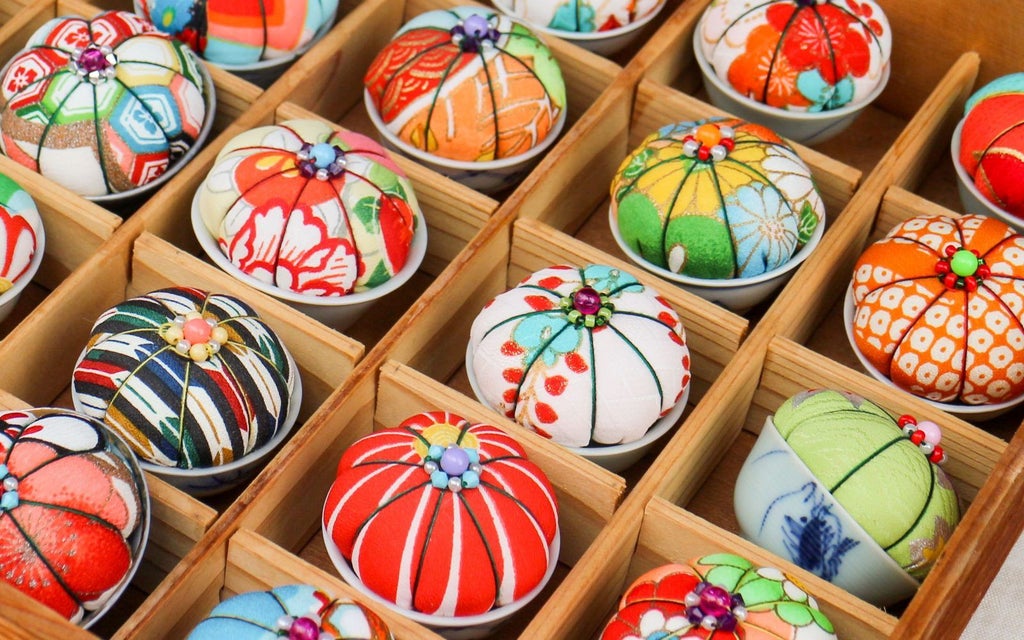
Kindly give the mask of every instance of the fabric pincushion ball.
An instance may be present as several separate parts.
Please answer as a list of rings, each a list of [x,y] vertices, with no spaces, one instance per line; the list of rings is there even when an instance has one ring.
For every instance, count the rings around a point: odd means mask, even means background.
[[[207,251],[216,262],[226,262],[236,271],[275,295],[336,299],[380,288],[401,273],[411,275],[414,257],[414,246],[425,245],[425,224],[411,183],[383,147],[361,134],[340,130],[317,120],[294,120],[244,131],[226,144],[197,192],[193,204],[195,233],[218,247]]]
[[[775,567],[757,567],[748,560],[732,553],[718,553],[701,557],[684,564],[670,564],[655,568],[638,577],[625,592],[618,610],[604,628],[599,640],[636,640],[657,638],[687,640],[835,640],[834,626],[819,609],[816,600],[803,589],[795,579]]]
[[[550,576],[556,562],[559,543],[557,503],[553,488],[542,470],[527,458],[523,447],[503,431],[489,424],[473,423],[449,412],[431,411],[412,416],[396,427],[380,430],[357,441],[343,455],[323,510],[323,534],[333,561],[347,582],[411,614],[428,614],[430,626],[444,626],[444,619],[468,618],[521,606],[537,593]]]
[[[142,558],[149,527],[149,500],[144,476],[128,446],[97,421],[65,409],[44,408],[0,413],[0,522],[0,579],[80,625],[90,626],[112,605],[130,580]]]
[[[1021,157],[1024,150],[1024,73],[1016,73],[998,78],[981,88],[970,97],[965,106],[965,115],[959,127],[959,155],[953,159],[966,171],[969,180],[985,199],[999,209],[1008,213],[1011,223],[1019,225],[1024,217],[1024,162]]]
[[[384,621],[371,610],[356,602],[337,599],[311,585],[295,584],[276,587],[269,590],[240,593],[220,603],[189,633],[188,640],[275,640],[281,638],[288,640],[393,640],[393,636]]]
[[[290,59],[324,35],[334,21],[337,11],[337,0],[134,0],[135,11],[151,20],[156,27],[183,42],[207,61],[230,68],[250,66],[265,60]]]
[[[808,167],[788,144],[766,127],[732,118],[670,124],[649,135],[622,163],[611,184],[610,223],[614,237],[627,255],[638,264],[670,279],[694,286],[697,294],[708,297],[707,291],[768,279],[792,270],[813,248],[824,229],[825,208]]]
[[[7,156],[75,192],[89,198],[118,201],[166,178],[196,151],[208,133],[213,119],[214,87],[198,58],[184,45],[159,32],[145,19],[125,11],[108,11],[89,20],[78,17],[62,17],[48,21],[31,36],[26,47],[7,64],[0,80],[0,148]]]
[[[443,173],[475,186],[473,171],[494,177],[494,182],[481,183],[491,191],[518,177],[528,166],[528,162],[553,143],[564,124],[566,112],[566,91],[561,69],[545,43],[525,25],[484,8],[457,7],[447,10],[428,11],[408,21],[376,57],[364,77],[366,109],[381,135],[392,146]]]
[[[147,469],[174,483],[186,482],[185,490],[217,490],[238,479],[226,472],[269,453],[294,425],[301,396],[299,373],[293,358],[272,328],[246,303],[231,296],[176,286],[127,299],[104,312],[97,320],[74,369],[71,390],[76,409],[99,420],[126,440]]]
[[[867,601],[885,606],[911,596],[934,564],[960,520],[959,501],[949,478],[940,466],[946,462],[940,425],[905,415],[896,418],[880,406],[853,393],[828,389],[804,391],[786,400],[766,422],[737,479],[734,496],[737,519],[745,537]]]
[[[713,0],[704,13],[696,33],[696,48],[720,80],[745,99],[780,109],[807,112],[827,111],[865,103],[876,95],[887,77],[892,45],[891,30],[882,8],[872,0],[770,0],[765,2],[750,0]]]
[[[867,248],[856,263],[851,286],[853,310],[847,317],[854,348],[870,368],[902,389],[932,401],[954,405],[990,405],[1006,403],[1024,397],[1024,289],[1024,238],[1002,221],[977,215],[954,217],[923,215],[901,222],[882,239]]]
[[[569,2],[554,2],[550,0],[495,0],[495,4],[504,11],[528,24],[540,26],[556,32],[583,33],[606,32],[619,30],[656,13],[664,6],[664,0],[573,0]]]
[[[34,275],[41,262],[45,241],[42,221],[33,198],[13,180],[0,173],[0,266],[0,322],[12,311],[21,292]]]
[[[681,319],[669,303],[626,271],[604,265],[590,265],[583,268],[561,265],[539,270],[490,302],[473,321],[467,358],[467,369],[480,401],[524,426],[567,447],[595,447],[630,443],[643,438],[657,421],[682,405],[690,383],[690,356]]]

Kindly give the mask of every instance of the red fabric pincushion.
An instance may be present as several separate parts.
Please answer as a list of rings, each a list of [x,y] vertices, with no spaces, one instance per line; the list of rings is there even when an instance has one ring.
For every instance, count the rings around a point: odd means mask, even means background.
[[[974,181],[975,186],[988,200],[1009,213],[1024,218],[1024,73],[1017,73],[997,79],[976,92],[967,103],[966,112],[961,131],[959,161]]]
[[[543,472],[526,458],[522,446],[498,428],[485,424],[473,424],[448,412],[425,412],[409,418],[398,427],[377,432],[359,440],[343,454],[323,512],[324,528],[367,588],[404,608],[435,615],[458,616],[475,615],[517,601],[541,583],[551,562],[549,548],[557,533],[557,506],[554,491]]]

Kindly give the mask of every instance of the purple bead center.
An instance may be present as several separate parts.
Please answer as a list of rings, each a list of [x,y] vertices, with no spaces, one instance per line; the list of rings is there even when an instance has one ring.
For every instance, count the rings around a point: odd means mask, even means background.
[[[465,450],[460,447],[447,447],[442,455],[439,463],[441,470],[451,477],[457,477],[462,475],[469,469],[470,463],[469,456]]]
[[[475,14],[466,18],[464,22],[464,28],[467,35],[477,38],[481,38],[487,35],[490,30],[490,25],[487,19],[480,15]]]
[[[700,604],[698,605],[704,614],[720,618],[724,615],[730,613],[732,608],[731,595],[728,591],[716,586],[712,585],[705,588],[700,594]]]
[[[300,617],[294,620],[289,630],[288,640],[317,640],[320,634],[320,628],[317,622],[307,617]]]
[[[102,51],[94,45],[90,45],[89,47],[82,51],[77,60],[79,67],[89,73],[103,70],[112,66]]]
[[[598,313],[601,308],[601,301],[600,294],[593,288],[586,286],[576,291],[573,295],[573,308],[584,315],[593,315]]]
[[[459,46],[464,52],[475,53],[480,50],[482,43],[487,42],[493,44],[497,42],[500,37],[500,33],[490,25],[489,20],[484,16],[477,14],[471,14],[458,24],[450,29],[453,42]]]

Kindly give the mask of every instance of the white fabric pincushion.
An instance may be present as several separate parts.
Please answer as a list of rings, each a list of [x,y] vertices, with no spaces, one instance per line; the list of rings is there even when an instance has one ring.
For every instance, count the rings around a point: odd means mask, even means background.
[[[560,265],[538,271],[511,290],[496,297],[473,321],[467,365],[481,401],[515,419],[521,424],[565,446],[611,445],[631,442],[641,438],[658,418],[671,410],[682,397],[690,382],[689,354],[681,321],[669,304],[629,274],[608,266],[592,265],[582,269]]]

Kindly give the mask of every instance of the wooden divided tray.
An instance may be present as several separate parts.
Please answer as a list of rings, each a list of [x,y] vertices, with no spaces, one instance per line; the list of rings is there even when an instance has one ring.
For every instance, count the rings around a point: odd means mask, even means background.
[[[149,475],[154,519],[143,566],[118,604],[89,631],[73,626],[0,581],[0,638],[183,639],[217,602],[244,591],[307,581],[338,597],[363,599],[334,569],[321,536],[321,511],[341,453],[355,440],[424,410],[443,409],[509,429],[551,479],[559,498],[562,548],[554,578],[537,599],[496,630],[495,639],[584,640],[598,637],[628,584],[647,569],[726,549],[782,569],[814,594],[844,640],[958,638],[1024,525],[1024,436],[1017,433],[1024,407],[985,422],[967,422],[868,376],[848,344],[843,324],[843,299],[856,259],[868,244],[911,215],[961,212],[949,150],[950,135],[972,90],[1000,75],[1016,71],[1024,55],[1019,3],[1003,0],[880,1],[893,27],[892,77],[885,91],[843,134],[820,145],[795,147],[810,168],[827,208],[827,228],[819,246],[777,295],[741,315],[716,306],[633,264],[613,241],[608,222],[609,184],[624,158],[651,132],[666,124],[723,115],[709,101],[691,49],[694,29],[709,0],[672,0],[635,43],[608,59],[553,37],[548,42],[565,75],[569,117],[558,140],[519,185],[491,195],[474,191],[404,157],[395,158],[413,184],[428,230],[427,257],[414,277],[343,331],[331,328],[219,271],[204,255],[188,221],[194,194],[228,139],[251,128],[305,117],[377,137],[363,106],[362,79],[374,57],[403,23],[425,11],[467,4],[448,0],[342,0],[332,30],[266,89],[217,68],[210,69],[218,95],[213,130],[203,149],[147,200],[120,212],[103,208],[0,156],[0,171],[18,181],[37,201],[47,234],[43,265],[0,332],[0,409],[70,405],[70,374],[98,314],[127,297],[178,284],[236,295],[249,302],[283,338],[299,365],[304,391],[298,426],[257,476],[236,490],[210,498],[194,498]],[[818,386],[857,392],[897,414],[908,413],[943,424],[950,476],[962,500],[964,518],[915,597],[888,609],[876,607],[741,538],[731,502],[737,475],[766,418],[794,393]],[[465,373],[466,344],[473,318],[492,298],[546,265],[602,263],[626,270],[662,295],[682,318],[692,356],[693,386],[685,412],[654,450],[623,472],[613,473],[521,427],[476,401]],[[9,59],[39,26],[55,16],[131,8],[131,0],[0,0],[0,58]],[[366,603],[384,617],[398,638],[438,639],[438,634],[386,608]]]

